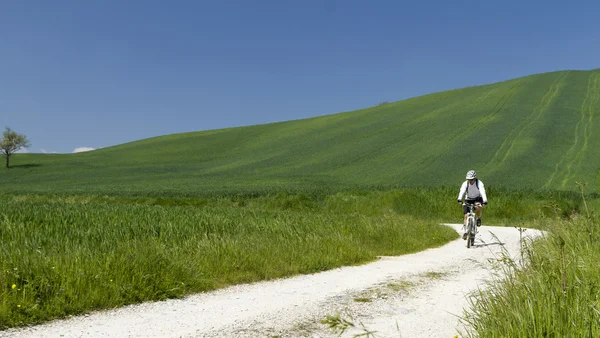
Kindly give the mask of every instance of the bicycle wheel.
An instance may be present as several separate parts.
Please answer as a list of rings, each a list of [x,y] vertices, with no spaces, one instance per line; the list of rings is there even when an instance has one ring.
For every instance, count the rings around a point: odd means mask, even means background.
[[[467,248],[470,248],[472,244],[472,238],[474,241],[473,234],[472,230],[473,228],[473,221],[474,221],[472,217],[470,217],[468,218],[467,229]]]

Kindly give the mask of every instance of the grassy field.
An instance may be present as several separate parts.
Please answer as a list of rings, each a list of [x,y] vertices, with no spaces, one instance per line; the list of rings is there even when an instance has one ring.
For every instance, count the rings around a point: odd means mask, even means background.
[[[441,245],[457,237],[456,232],[431,220],[424,220],[396,212],[394,208],[402,199],[400,195],[389,192],[358,195],[333,195],[315,199],[305,196],[280,195],[246,199],[155,200],[99,199],[80,197],[53,198],[25,195],[2,198],[0,240],[0,328],[18,326],[98,309],[110,308],[143,301],[165,299],[218,288],[229,285],[321,271],[341,266],[368,262],[380,255],[399,255]]]
[[[599,110],[600,70],[588,71],[567,71],[538,74],[493,84],[441,92],[360,110],[307,119],[260,125],[162,136],[79,154],[18,154],[13,157],[13,169],[0,171],[0,179],[4,192],[86,194],[91,193],[134,196],[199,196],[205,194],[286,190],[299,192],[316,187],[337,191],[341,188],[352,189],[453,186],[459,183],[469,169],[476,169],[484,182],[491,186],[540,190],[576,190],[575,178],[589,183],[589,191],[598,191],[598,163],[590,159],[600,158],[600,120],[594,117]]]
[[[401,255],[441,245],[459,237],[454,230],[440,225],[441,221],[462,221],[462,211],[454,200],[455,191],[441,189],[421,190],[405,190],[343,192],[332,194],[292,195],[283,193],[253,197],[205,198],[136,198],[101,196],[77,196],[51,197],[44,195],[5,195],[0,198],[3,207],[0,211],[0,301],[0,329],[40,322],[59,317],[150,300],[159,300],[218,288],[229,285],[320,271],[341,266],[366,263],[381,255]],[[505,192],[485,214],[485,224],[529,222],[540,217],[562,217],[582,208],[569,193],[561,196],[532,195],[526,200],[518,193]],[[553,204],[559,205],[567,211],[561,214],[554,213]]]

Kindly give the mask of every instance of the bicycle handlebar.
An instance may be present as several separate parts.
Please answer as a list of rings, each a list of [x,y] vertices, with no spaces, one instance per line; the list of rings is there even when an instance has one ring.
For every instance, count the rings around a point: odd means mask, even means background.
[[[464,206],[474,206],[478,205],[482,207],[485,205],[482,203],[476,202],[478,203],[470,203],[462,202],[461,205]]]

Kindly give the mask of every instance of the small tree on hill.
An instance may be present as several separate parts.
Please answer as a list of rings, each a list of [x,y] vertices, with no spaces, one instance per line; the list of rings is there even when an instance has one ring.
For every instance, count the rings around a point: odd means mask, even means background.
[[[10,156],[21,149],[30,147],[30,143],[25,135],[19,134],[6,127],[6,130],[4,131],[2,140],[0,143],[0,151],[4,156],[6,160],[6,168],[9,168],[9,160]]]

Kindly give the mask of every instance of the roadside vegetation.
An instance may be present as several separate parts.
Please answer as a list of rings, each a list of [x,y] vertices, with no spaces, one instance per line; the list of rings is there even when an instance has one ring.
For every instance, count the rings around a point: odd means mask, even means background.
[[[184,198],[145,198],[94,196],[5,195],[0,197],[3,207],[0,213],[0,286],[0,327],[5,328],[41,322],[56,318],[146,301],[166,299],[243,283],[321,271],[341,266],[366,263],[381,255],[402,255],[441,245],[459,237],[455,231],[439,224],[451,220],[460,222],[462,214],[455,200],[456,189],[348,191],[335,193],[243,195]],[[519,193],[499,192],[490,189],[495,204],[484,215],[486,224],[528,222],[544,215],[555,216],[551,203],[564,206],[559,218],[581,208],[569,194],[537,195],[525,201]],[[539,207],[529,209],[530,203]]]
[[[506,255],[499,260],[497,264],[499,274],[486,290],[475,294],[471,299],[471,305],[463,320],[471,328],[466,332],[469,337],[600,337],[600,250],[600,232],[597,200],[592,202],[590,206],[585,204],[583,212],[567,219],[561,218],[544,218],[536,221],[537,226],[547,231],[545,238],[534,242],[527,242],[524,246],[522,262]]]

